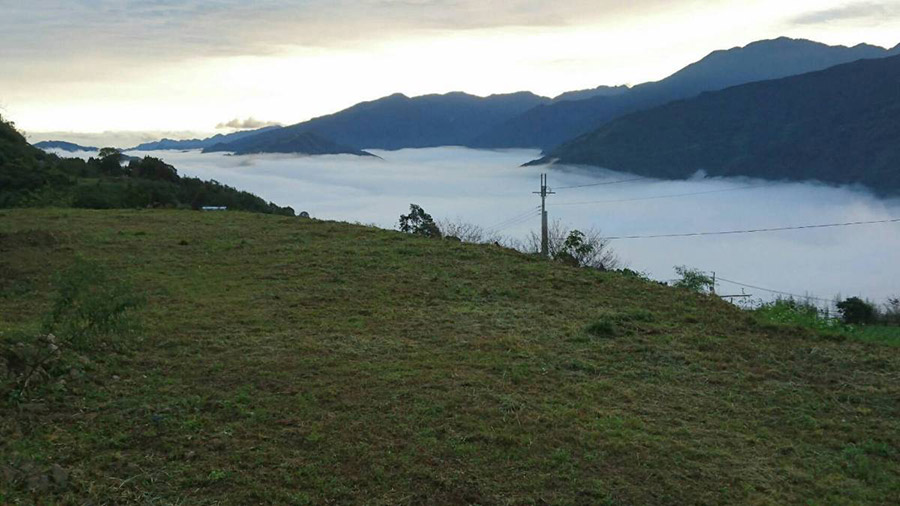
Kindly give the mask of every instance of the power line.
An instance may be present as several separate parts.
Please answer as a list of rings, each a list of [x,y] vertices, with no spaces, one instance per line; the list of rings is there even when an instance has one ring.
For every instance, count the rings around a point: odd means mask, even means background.
[[[487,231],[494,233],[498,233],[507,229],[524,223],[528,221],[541,215],[541,210],[536,210],[530,214],[523,217],[517,220],[500,227],[493,229]]]
[[[626,183],[649,179],[644,177],[637,177],[635,178],[627,179],[611,181],[596,183],[580,185],[569,186],[561,187],[554,187],[553,190],[561,190],[581,188],[590,187],[610,185]]]
[[[707,236],[744,234],[793,230],[797,230],[829,228],[876,224],[895,223],[900,222],[900,218],[893,218],[893,219],[839,223],[786,227],[725,231],[666,234],[635,236],[627,236],[605,237],[605,239],[610,240],[643,239],[670,238]]]
[[[750,185],[746,186],[714,190],[676,194],[661,195],[648,197],[644,197],[624,199],[610,200],[587,201],[581,202],[566,202],[551,204],[554,206],[566,206],[585,205],[629,202],[662,199],[693,196],[727,192],[751,189],[769,187],[777,185],[779,183],[765,183],[767,184]]]
[[[788,296],[793,298],[814,300],[831,304],[834,304],[833,300],[807,295],[801,295],[783,291],[765,288],[748,284],[730,280],[718,276],[715,278],[719,281],[723,281],[735,285],[762,291],[775,294]]]
[[[539,212],[539,207],[534,207],[536,208],[531,209],[524,213],[515,216],[506,220],[500,222],[490,227],[488,227],[484,230],[489,231],[494,230],[499,231],[509,227],[510,226],[517,224],[522,221],[532,218],[535,214]]]
[[[487,227],[487,229],[492,229],[503,225],[508,222],[516,220],[522,217],[522,216],[530,214],[538,209],[538,207],[533,207],[527,211],[519,214],[507,219],[500,222],[490,227]]]

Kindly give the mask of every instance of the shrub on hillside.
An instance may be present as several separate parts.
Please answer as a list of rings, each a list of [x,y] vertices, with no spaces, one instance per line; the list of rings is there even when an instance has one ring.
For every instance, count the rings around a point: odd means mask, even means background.
[[[399,223],[399,228],[402,232],[432,238],[441,238],[442,234],[440,229],[434,221],[431,215],[427,213],[424,209],[415,204],[410,204],[410,210],[409,214],[400,216]]]
[[[556,220],[548,226],[548,245],[550,257],[555,260],[575,266],[586,267],[602,270],[614,270],[618,268],[620,263],[615,253],[611,248],[609,243],[598,230],[592,228],[584,232],[577,230],[571,230],[564,226],[560,221]],[[541,237],[539,233],[533,231],[521,249],[532,254],[541,254]]]
[[[460,240],[461,242],[477,244],[499,243],[504,240],[499,234],[493,233],[478,225],[461,221],[440,220],[437,224],[442,236],[447,239],[455,238]]]
[[[4,395],[19,399],[38,387],[53,384],[61,387],[66,384],[64,377],[74,378],[84,373],[84,368],[92,361],[84,355],[94,354],[106,349],[120,348],[124,336],[136,328],[132,313],[142,302],[128,285],[111,280],[103,267],[95,263],[79,260],[70,268],[57,275],[54,281],[55,293],[51,309],[45,316],[40,332],[18,332],[0,336],[0,389]]]
[[[891,325],[900,325],[900,298],[894,297],[889,299],[884,305],[884,311],[881,318],[884,323]]]
[[[846,324],[859,325],[871,324],[876,322],[877,318],[877,312],[874,305],[857,297],[851,297],[837,304],[838,309],[841,313],[842,319]]]
[[[681,277],[672,284],[675,286],[699,293],[709,293],[714,290],[715,286],[713,278],[702,271],[684,266],[675,266],[675,272]]]

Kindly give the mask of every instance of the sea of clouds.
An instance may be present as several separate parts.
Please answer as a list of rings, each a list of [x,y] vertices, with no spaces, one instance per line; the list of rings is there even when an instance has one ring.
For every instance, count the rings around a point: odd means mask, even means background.
[[[548,172],[550,187],[561,188],[547,200],[550,218],[575,229],[600,229],[605,236],[624,236],[723,231],[900,218],[900,199],[878,199],[863,188],[839,188],[817,183],[777,183],[741,178],[696,178],[685,181],[646,180],[570,189],[564,187],[632,179],[630,174],[572,167],[520,167],[540,154],[534,150],[487,151],[450,147],[372,152],[381,157],[268,155],[236,156],[190,152],[127,153],[135,156],[152,155],[176,166],[182,175],[211,179],[255,193],[268,200],[310,213],[314,218],[371,224],[395,229],[399,215],[407,211],[410,203],[419,204],[436,218],[468,222],[495,229],[505,236],[522,239],[540,227],[539,217],[503,223],[519,216],[527,217],[540,203],[538,192],[541,172]],[[825,298],[860,295],[879,302],[900,293],[900,268],[896,258],[900,247],[900,223],[879,225],[701,237],[614,240],[611,245],[626,265],[662,281],[674,278],[673,266],[683,265],[716,272],[718,277],[766,288]],[[741,287],[722,282],[718,292],[741,293]],[[771,299],[771,293],[748,289],[756,297]],[[697,194],[671,198],[654,198],[685,194]]]

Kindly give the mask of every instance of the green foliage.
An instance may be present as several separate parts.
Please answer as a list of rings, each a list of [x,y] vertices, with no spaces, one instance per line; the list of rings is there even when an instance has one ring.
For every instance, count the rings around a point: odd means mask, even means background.
[[[125,336],[137,329],[133,313],[142,303],[142,298],[138,297],[130,286],[110,279],[101,265],[79,259],[69,268],[56,275],[53,283],[55,291],[50,310],[45,315],[40,332],[18,331],[2,336],[0,345],[0,390],[17,402],[38,385],[44,385],[64,375],[72,375],[73,368],[84,366],[89,360],[78,353],[95,354],[103,349],[120,348]]]
[[[616,335],[617,331],[615,323],[609,319],[604,318],[596,321],[588,325],[585,330],[588,334],[595,337],[606,338],[614,337]]]
[[[875,306],[857,297],[851,297],[837,304],[838,309],[841,313],[844,323],[854,325],[864,325],[873,323],[877,320],[877,315]]]
[[[779,299],[771,303],[763,304],[752,311],[757,320],[763,323],[789,327],[797,327],[809,329],[822,336],[842,339],[849,338],[861,341],[873,342],[895,346],[900,346],[900,328],[880,325],[855,325],[847,324],[827,311],[819,308],[812,303],[800,301],[793,299]]]
[[[554,253],[554,259],[573,266],[581,266],[583,261],[591,255],[595,249],[595,245],[586,241],[584,233],[576,229],[570,232],[563,243],[562,248]]]
[[[168,181],[176,184],[180,179],[176,169],[170,165],[157,158],[147,156],[139,160],[132,160],[129,165],[129,169],[133,176],[140,178],[163,181]]]
[[[548,244],[550,257],[555,260],[571,266],[592,268],[604,271],[616,269],[619,265],[619,261],[614,251],[610,248],[609,241],[605,239],[599,230],[591,229],[584,232],[577,230],[570,230],[559,221],[555,220],[548,227]],[[533,232],[522,246],[523,250],[536,254],[540,253],[542,249],[542,239],[538,233]]]
[[[163,207],[192,207],[196,209],[205,206],[227,207],[227,209],[293,216],[295,211],[289,207],[281,207],[253,195],[214,181],[204,181],[194,178],[181,178],[174,167],[153,156],[131,161],[127,167],[122,166],[123,155],[116,148],[102,148],[98,157],[88,160],[60,158],[30,146],[11,124],[5,123],[0,118],[0,208],[25,207],[69,207],[99,209]]]
[[[881,319],[883,323],[891,325],[896,325],[900,326],[900,298],[896,297],[888,298],[888,299],[884,306],[884,310],[881,316]]]
[[[754,310],[754,314],[764,321],[770,323],[808,328],[819,332],[834,335],[838,334],[845,329],[839,320],[832,318],[825,314],[815,305],[793,299],[779,299],[773,302],[765,304]]]
[[[54,283],[56,293],[50,310],[45,317],[42,329],[43,334],[54,334],[69,346],[82,351],[89,351],[103,344],[101,340],[105,338],[119,338],[131,329],[133,310],[142,305],[142,300],[128,284],[111,280],[103,266],[97,263],[78,259],[72,266],[56,276]]]
[[[675,266],[675,272],[681,277],[672,284],[675,286],[699,293],[709,293],[714,287],[714,282],[713,278],[702,271],[684,266]]]
[[[422,208],[415,204],[410,204],[410,211],[408,215],[401,215],[399,222],[399,229],[403,232],[416,235],[419,235],[430,238],[441,238],[442,234],[440,229],[431,216]]]

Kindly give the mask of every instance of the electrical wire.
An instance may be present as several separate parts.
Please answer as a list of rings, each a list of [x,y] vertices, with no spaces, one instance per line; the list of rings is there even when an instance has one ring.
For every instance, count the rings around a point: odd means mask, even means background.
[[[588,184],[571,186],[557,187],[551,188],[554,190],[563,190],[590,187],[602,186],[618,184],[626,183],[644,180],[649,179],[644,177],[637,177],[635,178],[627,179],[604,182]]]
[[[774,294],[787,296],[798,299],[803,299],[814,300],[830,304],[834,304],[833,300],[807,295],[801,295],[788,292],[760,287],[723,278],[717,275],[716,280],[743,287],[762,291]]]
[[[535,207],[523,213],[502,221],[492,226],[486,228],[485,230],[490,231],[496,230],[498,231],[518,223],[523,220],[532,218],[534,214],[540,212],[540,207]]]
[[[526,215],[516,220],[499,227],[496,227],[492,229],[488,229],[489,232],[494,233],[498,233],[512,227],[526,222],[531,219],[532,219],[541,215],[541,211],[538,209],[528,215]]]
[[[862,221],[839,223],[785,227],[767,228],[726,231],[685,233],[632,236],[626,236],[604,237],[608,240],[652,239],[661,238],[673,238],[724,235],[729,235],[798,230],[829,228],[866,225],[877,224],[896,223],[900,222],[900,218],[895,218],[891,219],[867,221]]]

